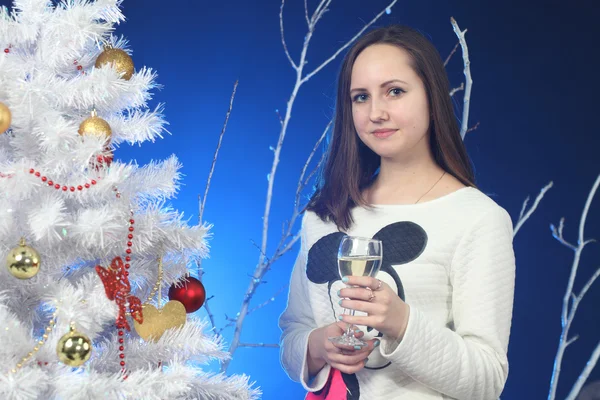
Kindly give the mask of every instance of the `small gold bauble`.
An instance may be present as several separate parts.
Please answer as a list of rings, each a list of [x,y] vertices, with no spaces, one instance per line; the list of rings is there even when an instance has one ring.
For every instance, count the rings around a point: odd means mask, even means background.
[[[121,74],[123,79],[128,80],[131,78],[135,70],[133,61],[129,55],[124,51],[122,49],[114,48],[107,46],[104,51],[100,54],[96,60],[95,65],[96,68],[100,68],[105,65],[110,64]]]
[[[91,357],[92,347],[91,340],[85,335],[71,327],[69,332],[61,337],[57,345],[57,354],[60,362],[72,367],[78,367],[85,363]]]
[[[0,134],[5,133],[3,132],[7,131],[11,124],[11,120],[12,118],[10,110],[4,103],[0,102]]]
[[[90,135],[108,139],[112,136],[112,130],[109,124],[103,119],[97,116],[96,110],[93,110],[90,117],[85,120],[81,123],[78,131],[80,135]]]
[[[26,245],[25,240],[22,238],[18,247],[12,249],[7,256],[7,267],[10,273],[15,277],[19,279],[29,279],[35,276],[39,271],[41,262],[41,258],[35,249]]]
[[[180,301],[168,301],[163,308],[159,310],[150,304],[143,304],[143,323],[141,324],[134,320],[134,328],[141,338],[147,341],[155,341],[159,340],[166,330],[173,328],[178,328],[183,326],[186,321],[186,312],[185,307]]]

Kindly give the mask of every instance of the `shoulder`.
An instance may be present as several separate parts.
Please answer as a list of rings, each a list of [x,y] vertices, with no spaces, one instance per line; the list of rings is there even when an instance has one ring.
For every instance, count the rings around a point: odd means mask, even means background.
[[[478,189],[470,187],[464,190],[464,194],[461,198],[460,206],[462,217],[465,222],[465,229],[472,230],[482,228],[500,229],[506,232],[510,231],[512,235],[513,225],[511,217],[505,208],[501,206],[493,199]]]
[[[306,210],[303,215],[302,220],[301,235],[302,245],[305,250],[310,249],[311,246],[320,239],[328,235],[339,231],[335,223],[331,221],[323,221],[314,211]]]

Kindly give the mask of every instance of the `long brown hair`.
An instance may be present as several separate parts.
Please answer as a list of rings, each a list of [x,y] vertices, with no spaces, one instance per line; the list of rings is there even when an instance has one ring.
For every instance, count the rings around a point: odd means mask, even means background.
[[[359,54],[367,47],[376,44],[389,44],[397,46],[408,53],[412,62],[412,67],[424,84],[431,113],[430,130],[430,144],[435,162],[449,174],[453,175],[465,185],[474,187],[474,176],[453,109],[448,78],[442,59],[433,44],[421,34],[413,29],[402,25],[392,25],[371,31],[360,38],[349,50],[342,64],[338,79],[336,105],[333,128],[323,168],[307,209],[313,211],[324,221],[332,221],[342,230],[347,230],[353,223],[351,211],[357,205],[368,206],[361,192],[374,181],[381,159],[359,139],[353,123],[350,90],[352,68]]]

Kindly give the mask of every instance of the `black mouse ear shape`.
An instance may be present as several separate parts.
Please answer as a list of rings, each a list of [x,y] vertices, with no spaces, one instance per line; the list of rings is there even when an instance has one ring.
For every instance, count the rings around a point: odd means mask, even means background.
[[[341,241],[345,234],[340,232],[336,232],[323,237],[313,244],[308,253],[307,268],[307,276],[310,281],[314,283],[319,284],[330,282],[341,279],[338,268],[337,259],[338,251]]]
[[[419,225],[415,223],[406,221],[402,221],[388,225],[375,234],[374,238],[383,241],[383,266],[397,265],[409,263],[419,257],[425,249],[428,238],[424,229]]]

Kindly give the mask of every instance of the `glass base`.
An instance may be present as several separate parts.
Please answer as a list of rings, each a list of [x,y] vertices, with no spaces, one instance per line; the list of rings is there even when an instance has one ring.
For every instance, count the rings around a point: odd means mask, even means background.
[[[353,346],[351,347],[358,346],[366,346],[367,344],[366,342],[353,336],[343,335],[336,337],[329,337],[328,339],[333,343],[340,345]]]

